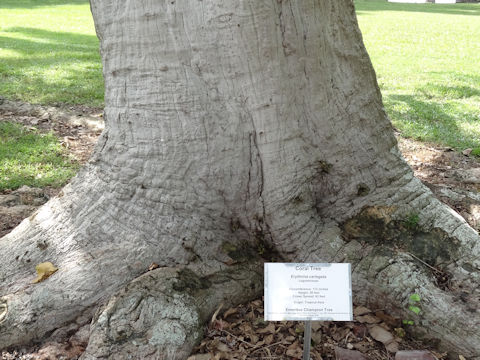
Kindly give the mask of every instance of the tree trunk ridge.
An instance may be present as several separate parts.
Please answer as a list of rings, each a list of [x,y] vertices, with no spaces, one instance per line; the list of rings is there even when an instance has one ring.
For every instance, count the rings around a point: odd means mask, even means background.
[[[418,333],[441,342],[439,346],[472,359],[480,359],[479,306],[480,254],[478,234],[452,210],[439,202],[411,171],[398,150],[391,125],[385,113],[375,75],[360,35],[352,0],[311,1],[204,0],[136,1],[90,0],[101,49],[105,81],[105,129],[91,160],[63,192],[0,241],[0,348],[43,340],[65,326],[83,326],[93,318],[85,359],[151,358],[160,359],[186,358],[200,335],[203,324],[220,303],[234,305],[262,294],[262,261],[323,262],[352,262],[355,302],[385,309],[408,318],[408,297],[415,292],[422,297],[422,312],[416,321]],[[49,260],[60,269],[44,282],[32,284],[35,264]],[[438,274],[449,274],[447,283],[439,282]],[[159,269],[145,273],[151,263],[158,263]]]

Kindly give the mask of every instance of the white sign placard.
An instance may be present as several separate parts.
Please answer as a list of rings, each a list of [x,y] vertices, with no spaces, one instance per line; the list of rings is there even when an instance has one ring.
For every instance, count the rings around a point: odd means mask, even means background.
[[[351,265],[347,263],[264,263],[264,315],[266,321],[299,320],[316,320],[353,321],[351,279]]]

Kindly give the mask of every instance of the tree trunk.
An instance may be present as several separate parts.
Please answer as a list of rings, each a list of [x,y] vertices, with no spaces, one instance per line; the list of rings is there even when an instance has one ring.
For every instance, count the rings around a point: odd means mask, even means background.
[[[327,262],[352,262],[354,297],[357,303],[386,309],[406,319],[409,295],[420,294],[422,311],[414,327],[427,338],[438,339],[442,348],[480,360],[479,304],[480,244],[478,235],[456,213],[435,199],[413,174],[400,155],[390,123],[384,111],[375,75],[362,41],[351,0],[269,1],[247,0],[148,0],[132,1],[94,0],[90,1],[101,46],[106,90],[105,129],[91,161],[63,192],[0,241],[0,347],[24,344],[72,332],[92,319],[90,340],[83,358],[185,358],[201,334],[202,324],[221,303],[235,304],[262,294],[262,261]],[[35,264],[49,260],[60,269],[43,282],[33,284]],[[161,267],[143,275],[153,261]]]

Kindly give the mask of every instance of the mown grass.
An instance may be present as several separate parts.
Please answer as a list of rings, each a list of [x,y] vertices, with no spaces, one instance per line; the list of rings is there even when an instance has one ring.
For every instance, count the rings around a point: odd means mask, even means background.
[[[63,185],[75,174],[78,169],[77,162],[70,158],[59,143],[57,138],[52,134],[44,134],[34,130],[28,129],[18,124],[6,122],[0,122],[0,190],[11,189],[15,189],[23,185],[36,186],[49,186],[58,187]]]
[[[81,104],[95,106],[103,106],[103,80],[98,45],[88,1],[84,0],[0,0],[0,96],[32,103],[51,104]]]
[[[467,148],[480,149],[480,4],[407,4],[389,3],[384,0],[355,0],[357,13],[365,44],[372,60],[382,92],[386,110],[395,126],[400,130],[403,136],[449,146],[459,150]]]

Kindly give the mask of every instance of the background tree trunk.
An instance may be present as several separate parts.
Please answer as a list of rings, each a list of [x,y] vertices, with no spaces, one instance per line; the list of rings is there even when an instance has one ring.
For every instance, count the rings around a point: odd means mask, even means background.
[[[91,339],[84,358],[116,358],[129,354],[143,358],[167,358],[175,350],[184,358],[201,332],[201,325],[222,300],[231,305],[261,294],[261,262],[267,260],[310,262],[352,262],[355,300],[359,303],[381,307],[405,317],[409,295],[419,293],[423,311],[417,320],[419,333],[441,341],[441,347],[480,360],[480,341],[478,308],[480,265],[478,236],[457,214],[437,201],[412,173],[398,151],[390,122],[385,115],[375,75],[359,33],[352,0],[311,1],[203,0],[135,1],[91,0],[91,4],[101,48],[106,88],[105,129],[92,160],[62,193],[0,241],[0,292],[3,296],[0,311],[0,348],[38,340],[86,325],[99,308],[91,326]],[[43,282],[33,285],[35,263],[51,260],[60,270]],[[161,268],[141,276],[153,261]]]

